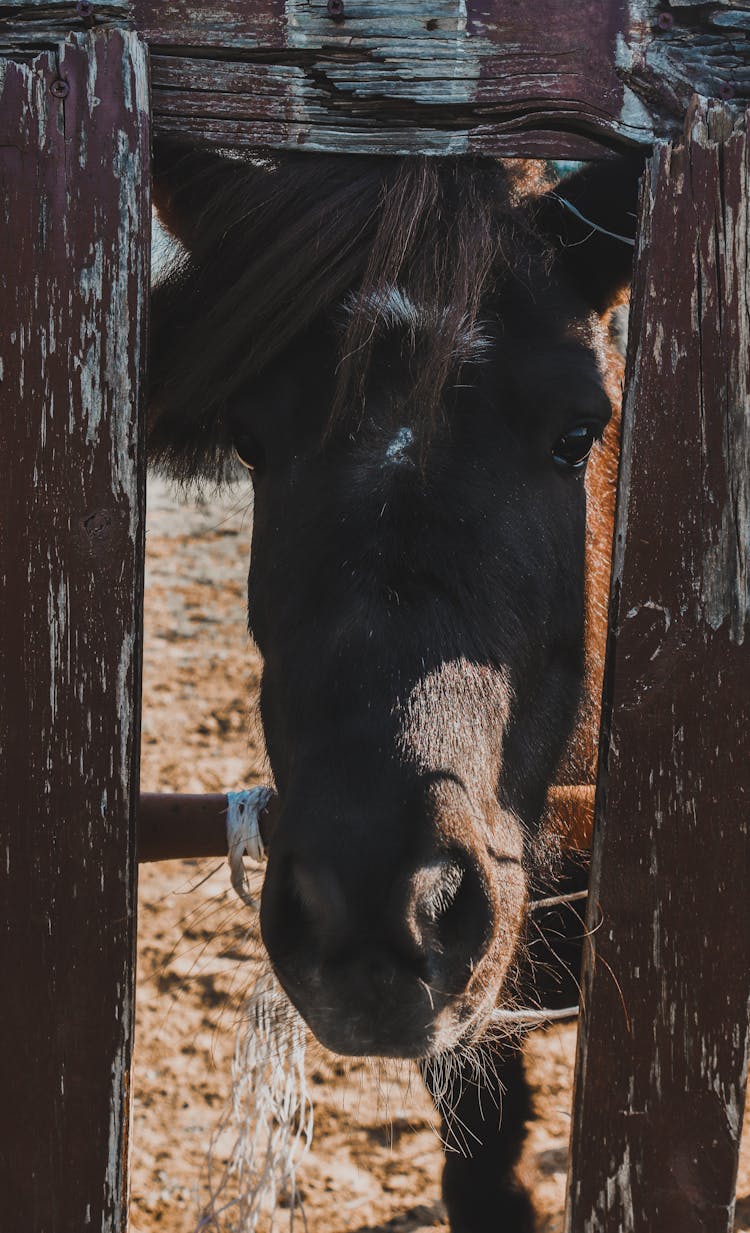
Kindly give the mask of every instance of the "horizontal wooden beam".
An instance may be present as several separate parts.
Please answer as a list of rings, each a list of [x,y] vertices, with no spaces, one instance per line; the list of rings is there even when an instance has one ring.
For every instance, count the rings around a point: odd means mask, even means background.
[[[582,158],[599,155],[615,145],[650,144],[656,136],[675,135],[693,93],[750,102],[750,14],[746,0],[700,4],[678,0],[667,8],[661,0],[576,0],[380,0],[143,0],[72,3],[68,0],[8,0],[0,6],[0,45],[20,50],[49,45],[72,29],[94,24],[132,22],[151,48],[154,126],[156,133],[223,145],[376,153],[482,153],[511,156]]]

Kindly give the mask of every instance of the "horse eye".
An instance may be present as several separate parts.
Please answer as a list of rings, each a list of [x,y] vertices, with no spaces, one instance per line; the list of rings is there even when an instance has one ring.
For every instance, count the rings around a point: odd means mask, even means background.
[[[575,426],[559,437],[552,448],[552,457],[555,464],[562,468],[581,469],[587,460],[598,434],[595,427],[590,424],[581,424]]]

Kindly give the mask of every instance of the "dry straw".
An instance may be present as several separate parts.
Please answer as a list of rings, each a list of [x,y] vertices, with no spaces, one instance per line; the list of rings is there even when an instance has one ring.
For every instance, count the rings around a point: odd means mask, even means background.
[[[295,1172],[311,1144],[313,1131],[313,1109],[305,1074],[305,1027],[270,972],[261,975],[244,1006],[233,1057],[231,1095],[216,1129],[209,1152],[209,1203],[197,1230],[218,1233],[255,1233],[260,1227],[273,1231],[279,1211],[283,1211],[292,1230],[299,1207]],[[228,1162],[217,1176],[216,1156],[220,1145],[229,1141]]]
[[[231,1094],[212,1139],[208,1157],[209,1200],[195,1233],[256,1233],[261,1228],[272,1233],[281,1211],[293,1230],[297,1213],[305,1223],[296,1183],[297,1171],[313,1140],[313,1106],[305,1074],[306,1026],[269,969],[260,976],[243,1007],[233,1056]],[[230,871],[235,892],[248,906],[257,907],[244,866],[246,857],[257,865],[265,858],[258,820],[273,794],[265,787],[228,794],[227,823]],[[492,1023],[511,1032],[576,1016],[577,1006],[558,1010],[501,1008],[493,1012]],[[531,912],[585,898],[586,891],[531,902]],[[217,1163],[220,1157],[228,1162],[222,1166]]]

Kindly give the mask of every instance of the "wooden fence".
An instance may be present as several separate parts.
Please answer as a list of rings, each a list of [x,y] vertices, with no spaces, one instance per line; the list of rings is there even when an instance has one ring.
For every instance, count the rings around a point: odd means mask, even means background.
[[[222,144],[372,152],[485,153],[553,158],[607,157],[617,146],[658,142],[641,197],[624,425],[590,919],[579,1049],[567,1226],[569,1233],[726,1233],[731,1227],[747,1068],[750,979],[750,647],[750,298],[747,106],[750,99],[750,8],[746,0],[577,0],[108,0],[6,0],[0,6],[0,904],[0,1039],[0,1226],[29,1233],[125,1230],[134,946],[144,491],[142,414],[149,261],[149,132]]]

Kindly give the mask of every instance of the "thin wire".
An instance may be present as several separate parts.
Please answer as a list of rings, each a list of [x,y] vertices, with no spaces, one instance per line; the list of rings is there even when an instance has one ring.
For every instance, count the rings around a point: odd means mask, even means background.
[[[558,201],[576,217],[594,230],[611,238],[623,242],[631,247],[635,247],[635,239],[611,231],[594,222],[581,213],[572,203],[559,194],[552,192],[550,195]]]

